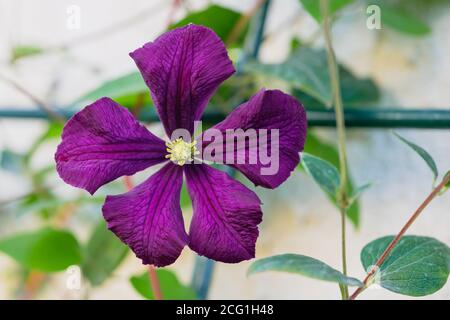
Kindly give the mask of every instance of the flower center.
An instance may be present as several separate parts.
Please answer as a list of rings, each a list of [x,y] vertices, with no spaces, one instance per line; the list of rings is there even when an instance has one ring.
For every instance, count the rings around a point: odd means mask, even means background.
[[[169,154],[166,155],[166,157],[175,163],[181,166],[188,162],[193,161],[193,157],[199,153],[196,147],[196,141],[194,140],[191,142],[185,142],[182,137],[166,143],[167,149],[166,149]]]

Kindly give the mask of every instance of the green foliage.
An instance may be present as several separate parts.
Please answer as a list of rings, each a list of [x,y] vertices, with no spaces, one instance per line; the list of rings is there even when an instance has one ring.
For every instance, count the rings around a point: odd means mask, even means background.
[[[402,294],[412,296],[422,296],[434,293],[445,285],[449,274],[450,250],[445,244],[433,238],[418,236],[403,236],[396,245],[385,260],[381,265],[375,277],[375,281],[379,282],[381,286],[391,291]],[[363,265],[366,270],[373,266],[384,251],[394,238],[393,236],[387,236],[375,240],[366,245],[361,252],[361,260]]]
[[[191,23],[195,24],[205,26],[214,30],[217,35],[226,43],[231,35],[236,24],[241,18],[241,14],[237,12],[227,8],[217,5],[211,5],[206,8],[190,14],[178,22],[170,26],[170,30]],[[234,44],[241,43],[243,39],[243,33],[237,37],[237,38]]]
[[[355,278],[345,276],[344,274],[324,263],[316,259],[307,256],[295,254],[282,254],[258,260],[252,263],[248,271],[248,274],[253,274],[268,271],[276,271],[287,272],[302,275],[307,277],[325,281],[334,282],[345,285],[352,286],[362,286],[362,282]]]
[[[180,207],[183,209],[187,209],[193,206],[192,205],[191,199],[188,192],[185,184],[184,183],[181,190],[180,203]]]
[[[320,0],[300,0],[300,1],[303,6],[303,7],[314,19],[320,23],[322,20],[320,4]],[[329,0],[328,3],[328,12],[331,16],[332,15],[342,8],[349,4],[353,2],[355,0]]]
[[[134,97],[138,94],[144,93],[148,92],[148,88],[139,72],[134,72],[115,78],[105,82],[97,88],[89,92],[78,99],[77,99],[75,103],[87,101],[93,101],[98,99],[102,97],[109,97],[113,99],[126,96],[129,97]]]
[[[302,164],[306,171],[325,192],[330,196],[335,199],[339,188],[340,182],[339,172],[338,172],[337,168],[327,161],[324,160],[304,152],[302,154]]]
[[[120,241],[112,232],[107,229],[106,223],[102,220],[94,228],[84,249],[84,257],[82,265],[82,270],[84,275],[93,286],[98,286],[108,279],[121,263],[127,255],[129,251],[127,246]]]
[[[426,163],[431,170],[433,174],[433,182],[437,180],[438,174],[438,170],[435,162],[431,155],[424,149],[416,144],[399,135],[398,133],[394,132],[394,133],[400,140],[406,144],[418,154]]]
[[[441,194],[444,194],[450,187],[450,181],[448,181],[445,185],[441,192]],[[444,179],[448,177],[450,174],[450,170],[448,171],[447,172],[444,177]]]
[[[349,203],[351,204],[358,199],[361,195],[363,193],[372,186],[372,183],[368,183],[354,189],[350,195],[349,199]]]
[[[18,153],[12,151],[8,149],[5,149],[1,151],[0,156],[0,169],[2,169],[16,174],[23,173],[24,165],[24,156]]]
[[[43,49],[37,46],[27,45],[19,45],[21,46],[16,46],[11,49],[11,53],[10,60],[13,63],[20,59],[24,58],[38,55],[43,53],[44,51]]]
[[[197,299],[195,292],[190,286],[183,285],[172,271],[165,269],[157,269],[156,271],[158,278],[163,299],[168,300],[193,300]],[[130,281],[135,290],[142,296],[147,299],[152,300],[154,299],[154,297],[148,272],[144,272],[143,274],[139,275],[131,276]]]
[[[318,138],[310,128],[307,138],[304,150],[306,152],[324,160],[330,163],[335,167],[339,167],[339,157],[337,149],[332,145],[325,142]],[[354,198],[352,202],[347,211],[347,216],[354,225],[355,227],[359,227],[360,217],[360,207],[358,199]],[[350,177],[348,177],[348,190],[349,194],[354,194],[353,183]],[[333,204],[337,206],[336,199],[327,193],[330,200]]]
[[[30,232],[14,235],[8,238],[0,240],[0,250],[8,255],[25,268],[46,272],[54,272],[63,270],[72,265],[81,263],[81,251],[78,242],[71,232],[49,228],[44,228],[37,231]]]
[[[294,94],[298,96],[302,102],[307,108],[312,107],[331,106],[332,102],[332,95],[328,70],[326,67],[327,63],[326,52],[321,49],[314,49],[306,47],[301,47],[293,52],[285,62],[277,64],[264,64],[254,61],[250,61],[244,65],[244,70],[252,74],[264,76],[285,81],[294,88]],[[350,71],[339,65],[341,84],[341,90],[344,106],[367,104],[374,103],[379,97],[379,90],[373,81],[369,79],[357,79]]]
[[[405,11],[404,8],[392,6],[384,2],[380,3],[381,11],[381,18],[382,24],[392,29],[409,35],[416,36],[421,36],[429,34],[431,31],[430,27],[424,22],[416,16]]]

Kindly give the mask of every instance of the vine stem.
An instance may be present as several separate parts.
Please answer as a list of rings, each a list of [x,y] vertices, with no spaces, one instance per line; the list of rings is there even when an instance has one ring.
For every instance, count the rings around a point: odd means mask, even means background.
[[[439,185],[432,190],[432,191],[412,215],[387,247],[383,253],[378,259],[375,264],[372,268],[367,274],[363,282],[364,286],[360,287],[351,295],[349,299],[353,300],[362,292],[368,287],[367,284],[371,279],[378,269],[382,264],[398,242],[408,229],[418,217],[422,212],[430,203],[450,181],[450,174],[447,174]]]
[[[49,118],[58,122],[64,124],[66,120],[65,117],[60,114],[52,109],[46,102],[37,97],[17,82],[7,77],[2,74],[0,74],[0,80],[2,80],[12,86],[18,91],[29,98],[31,100],[43,111],[47,114]]]
[[[233,27],[229,35],[225,41],[226,44],[229,45],[233,43],[239,37],[249,21],[254,15],[264,2],[264,0],[256,0],[254,4],[249,10],[249,11],[243,14],[236,23]]]
[[[337,194],[337,203],[340,209],[341,221],[341,240],[342,270],[344,275],[347,275],[346,248],[346,213],[348,205],[347,197],[348,183],[346,145],[345,123],[338,68],[332,44],[331,28],[328,10],[328,0],[320,0],[320,9],[323,22],[323,28],[327,54],[327,58],[332,92],[332,100],[334,104],[338,142],[340,177],[340,185]],[[348,299],[348,285],[340,285],[342,298],[344,299]]]
[[[155,267],[149,264],[148,268],[148,272],[153,295],[155,298],[155,300],[163,300],[163,298],[159,280],[156,271]],[[134,186],[130,176],[125,176],[124,179],[124,183],[126,187],[127,190],[131,190]]]

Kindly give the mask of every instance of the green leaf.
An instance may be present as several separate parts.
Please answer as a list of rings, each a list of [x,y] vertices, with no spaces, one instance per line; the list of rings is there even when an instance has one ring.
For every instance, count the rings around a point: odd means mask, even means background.
[[[406,144],[416,152],[426,163],[431,170],[433,174],[433,181],[437,181],[436,180],[438,176],[438,170],[435,162],[429,153],[424,149],[399,135],[398,133],[394,132],[394,133],[400,140]]]
[[[328,69],[323,67],[326,63],[325,50],[319,50],[302,47],[296,51],[284,62],[280,64],[264,64],[254,61],[248,61],[243,67],[245,71],[252,73],[275,78],[288,82],[288,83],[328,105],[331,103],[331,91],[328,73]]]
[[[55,139],[60,139],[62,132],[63,128],[63,124],[58,122],[49,122],[48,125],[47,130],[42,133],[33,143],[29,149],[25,156],[25,162],[28,164],[34,154],[39,148],[42,144],[50,140]]]
[[[93,286],[100,286],[114,272],[124,259],[129,251],[127,246],[120,241],[112,232],[107,229],[106,223],[102,220],[97,225],[92,232],[84,250],[84,259],[81,267],[84,275]]]
[[[180,201],[180,207],[184,209],[186,209],[190,207],[192,207],[192,202],[186,187],[184,183],[181,190]]]
[[[19,173],[23,172],[24,168],[24,161],[25,159],[23,155],[19,154],[8,149],[5,149],[1,151],[0,156],[0,169],[1,169],[14,173]]]
[[[412,296],[422,296],[434,293],[445,285],[449,274],[450,250],[445,244],[435,239],[429,237],[415,236],[403,236],[396,245],[382,264],[376,274],[375,281],[378,281],[381,286],[391,291],[402,294]],[[384,251],[394,238],[393,236],[387,236],[375,240],[366,245],[361,252],[361,260],[363,265],[366,270],[373,266]]]
[[[81,97],[74,102],[78,103],[86,101],[93,101],[98,99],[102,97],[109,97],[113,99],[125,96],[133,96],[142,93],[148,92],[148,89],[140,73],[138,72],[133,72],[126,75],[120,76],[105,82],[97,88],[89,92]]]
[[[316,21],[321,22],[322,20],[320,5],[320,0],[300,0],[300,1],[304,8]],[[353,2],[355,0],[329,0],[328,3],[329,9],[328,7],[328,12],[330,16],[332,15],[342,8],[349,4]]]
[[[264,64],[254,61],[249,61],[243,66],[245,71],[254,74],[277,79],[284,81],[293,87],[294,93],[302,102],[306,106],[322,107],[323,106],[331,106],[332,98],[328,68],[324,68],[327,64],[326,52],[321,49],[314,49],[306,47],[301,47],[293,52],[285,62],[277,64]],[[373,81],[369,79],[360,79],[354,76],[350,71],[340,65],[339,67],[341,82],[341,90],[344,106],[365,105],[373,103],[379,99],[379,90]]]
[[[358,199],[361,195],[364,192],[372,186],[372,183],[368,183],[354,189],[350,196],[349,202],[352,203]]]
[[[339,165],[339,157],[337,149],[332,145],[325,142],[320,139],[315,135],[313,130],[309,130],[305,145],[304,152],[308,153],[320,158],[329,162],[336,167],[340,166]],[[360,217],[360,211],[358,199],[355,199],[348,209],[347,214],[348,218],[351,220],[355,227],[359,227]],[[348,177],[348,181],[349,193],[353,195],[353,183],[350,177]],[[326,193],[333,204],[337,206],[336,201],[334,197],[330,196]]]
[[[187,16],[178,22],[170,26],[170,29],[172,29],[186,25],[191,23],[204,26],[210,28],[225,42],[227,41],[236,24],[239,20],[241,18],[241,14],[237,12],[227,8],[217,5],[211,5],[205,9],[192,13]],[[243,35],[240,35],[236,40],[240,43],[243,39]]]
[[[299,274],[307,277],[325,281],[334,282],[341,284],[352,286],[363,286],[362,282],[355,278],[345,276],[344,274],[324,263],[316,259],[307,256],[295,254],[282,254],[258,260],[252,263],[248,271],[248,275],[268,271],[278,271]]]
[[[36,46],[26,45],[22,45],[20,46],[16,46],[12,48],[11,53],[11,58],[10,58],[13,63],[20,59],[37,55],[41,54],[44,50],[41,48]]]
[[[418,18],[410,14],[404,10],[386,5],[381,5],[381,18],[382,24],[387,26],[397,31],[407,34],[415,36],[422,36],[427,34],[431,31],[430,27]]]
[[[344,106],[366,106],[374,103],[378,101],[380,96],[380,92],[377,86],[373,80],[369,78],[358,78],[351,72],[346,68],[342,66],[339,66],[340,77],[341,93]]]
[[[450,181],[448,181],[445,185],[443,189],[441,190],[440,195],[444,194],[450,187]],[[443,179],[447,178],[450,174],[450,169],[445,175]]]
[[[24,267],[44,272],[54,272],[64,270],[69,266],[81,263],[81,251],[78,242],[71,232],[49,228],[45,228],[36,231],[15,235],[5,239],[0,240],[0,250],[11,257]]]
[[[340,179],[338,170],[329,162],[304,152],[302,154],[302,164],[306,171],[324,191],[334,198],[339,188],[340,183]]]
[[[166,300],[193,300],[197,299],[195,292],[190,286],[183,285],[172,271],[165,269],[157,269],[156,271],[158,278],[163,299]],[[154,299],[148,272],[144,272],[143,274],[130,277],[130,281],[135,290],[145,298],[150,300]]]

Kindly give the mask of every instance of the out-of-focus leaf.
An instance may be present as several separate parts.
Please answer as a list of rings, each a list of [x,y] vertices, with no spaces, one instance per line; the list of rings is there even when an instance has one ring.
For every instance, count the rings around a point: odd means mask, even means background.
[[[403,236],[394,247],[380,267],[378,271],[375,275],[374,281],[379,283],[383,287],[391,291],[402,294],[412,296],[422,296],[432,294],[444,286],[449,275],[450,249],[447,245],[433,238],[418,236]],[[376,262],[394,238],[393,236],[387,236],[375,240],[366,245],[361,252],[361,260],[363,265],[366,270],[370,269]]]
[[[239,105],[244,101],[247,101],[255,92],[254,90],[255,80],[253,76],[249,74],[237,74],[228,79],[223,83],[219,87],[211,99],[210,102],[206,108],[206,112],[215,112],[219,111],[226,114],[230,113],[233,109]],[[205,122],[201,124],[205,127]]]
[[[181,190],[180,203],[181,208],[186,209],[190,207],[192,207],[192,202],[187,190],[187,189],[184,183]]]
[[[379,90],[377,86],[373,80],[368,78],[358,78],[349,71],[349,70],[342,66],[339,67],[340,73],[341,94],[344,106],[367,106],[373,104],[379,100],[380,94]]]
[[[250,61],[244,65],[245,71],[254,74],[275,78],[286,82],[301,93],[293,91],[307,108],[321,106],[331,106],[332,98],[329,75],[327,66],[326,51],[319,49],[314,49],[306,47],[301,47],[293,52],[285,62],[278,64],[264,64],[254,61]],[[379,99],[379,90],[373,81],[369,79],[360,79],[356,77],[344,67],[340,66],[341,89],[344,106],[364,105],[373,103]]]
[[[14,173],[20,173],[23,171],[24,167],[24,156],[20,154],[14,152],[8,149],[5,149],[1,151],[0,156],[0,168],[7,171]]]
[[[382,24],[397,31],[410,35],[415,36],[422,36],[427,34],[431,32],[430,27],[417,17],[409,13],[402,9],[387,5],[383,3],[381,6],[381,18]]]
[[[117,103],[125,107],[131,109],[132,113],[139,112],[140,115],[141,114],[145,111],[147,111],[146,107],[153,107],[153,103],[151,97],[149,93],[148,94],[149,90],[145,91],[147,92],[141,92],[133,94],[122,96],[113,99],[117,102]],[[136,110],[135,108],[140,106],[141,110]]]
[[[25,162],[28,163],[38,148],[44,143],[50,140],[55,139],[59,139],[61,136],[63,128],[63,124],[62,124],[58,122],[49,122],[46,131],[43,132],[34,142],[28,151],[25,156]]]
[[[297,254],[282,254],[258,260],[252,263],[248,271],[249,275],[262,272],[271,271],[276,271],[287,272],[302,275],[311,278],[325,281],[334,282],[345,285],[354,286],[363,286],[362,282],[355,278],[346,276],[339,271],[320,261],[311,257]]]
[[[129,251],[127,246],[120,241],[112,232],[108,230],[106,224],[102,219],[93,230],[84,249],[84,257],[82,265],[82,270],[84,275],[93,286],[98,286],[108,279],[121,263],[124,259]]]
[[[77,240],[71,232],[49,228],[44,228],[37,231],[19,234],[0,240],[0,250],[8,255],[25,268],[46,272],[54,272],[63,270],[72,265],[80,264],[81,260],[81,251]]]
[[[302,164],[307,172],[323,190],[327,193],[332,197],[335,198],[340,184],[340,179],[338,170],[329,162],[304,152],[302,154]]]
[[[322,20],[321,10],[320,5],[320,0],[300,0],[300,1],[304,8],[316,21],[321,22]],[[331,15],[335,13],[342,8],[349,4],[353,2],[355,0],[328,0],[328,11],[329,15]]]
[[[40,139],[45,141],[49,139],[53,139],[60,138],[62,133],[63,126],[64,125],[58,122],[50,122],[48,125],[47,129],[44,134],[40,137]]]
[[[20,203],[18,208],[15,213],[20,216],[20,215],[31,214],[40,214],[47,218],[57,213],[59,208],[66,203],[66,200],[61,199],[54,197],[52,194],[40,192],[42,193],[32,193],[23,199]]]
[[[43,49],[39,47],[30,45],[19,45],[21,46],[16,46],[12,48],[11,53],[11,57],[10,59],[13,63],[20,59],[24,58],[38,55],[42,53],[43,53]]]
[[[148,92],[148,88],[139,72],[133,72],[126,75],[115,78],[105,82],[100,86],[77,99],[75,103],[78,103],[86,101],[93,101],[98,99],[102,97],[106,97],[115,98],[126,96],[131,96],[142,93]]]
[[[337,149],[334,146],[323,141],[317,137],[312,130],[309,130],[305,145],[304,152],[306,152],[329,162],[336,167],[340,166],[339,165],[339,157]],[[348,218],[351,220],[355,227],[359,227],[360,217],[360,207],[358,199],[355,199],[348,209],[347,214]],[[353,195],[353,183],[350,177],[348,177],[348,193]],[[327,195],[334,205],[337,205],[336,200],[327,194]]]
[[[398,134],[398,133],[394,132],[394,133],[400,140],[406,144],[418,154],[426,163],[431,170],[433,174],[433,182],[437,180],[438,174],[438,170],[435,162],[431,155],[424,149],[416,144],[406,139]]]
[[[217,5],[211,5],[206,8],[190,14],[178,22],[170,26],[170,30],[191,23],[204,26],[210,28],[225,42],[228,40],[236,24],[241,18],[241,14],[237,12],[227,8]],[[242,34],[237,37],[236,42],[242,42],[244,34]]]
[[[190,286],[183,285],[178,279],[176,275],[172,271],[165,269],[157,269],[156,271],[158,278],[163,299],[168,300],[193,300],[197,299],[195,292]],[[148,272],[144,272],[144,273],[140,275],[132,276],[130,279],[131,284],[140,295],[147,299],[152,300],[154,299],[154,297]]]
[[[249,61],[243,66],[245,71],[265,76],[272,77],[288,82],[292,86],[301,90],[328,105],[331,103],[331,92],[328,71],[326,67],[326,60],[325,51],[307,48],[303,47],[296,51],[284,62],[280,64],[264,64],[254,61]]]
[[[339,68],[340,72],[341,94],[344,107],[367,107],[374,106],[379,99],[380,95],[380,92],[377,86],[373,80],[368,78],[358,78],[341,65]],[[293,95],[298,98],[307,109],[320,108],[325,108],[326,106],[324,102],[315,98],[299,89],[294,88]]]

